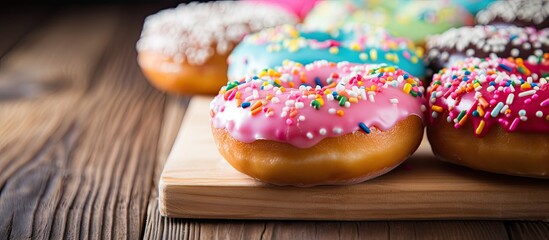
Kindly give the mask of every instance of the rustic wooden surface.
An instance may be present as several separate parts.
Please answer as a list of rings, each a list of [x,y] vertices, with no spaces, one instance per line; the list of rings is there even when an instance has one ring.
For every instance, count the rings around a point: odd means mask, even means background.
[[[337,238],[408,239],[549,239],[549,223],[536,221],[423,221],[357,222],[247,221],[175,219],[161,217],[158,212],[157,189],[159,176],[184,114],[189,97],[168,97],[149,86],[136,65],[134,45],[138,37],[144,17],[164,6],[119,5],[83,6],[0,6],[0,217],[0,239],[68,239],[81,238],[140,239],[210,239],[214,238],[271,239],[333,239]]]
[[[404,220],[493,219],[549,220],[549,181],[545,180],[505,176],[475,171],[436,161],[426,136],[417,150],[407,161],[389,173],[363,183],[345,186],[322,186],[303,188],[274,186],[259,182],[237,171],[228,164],[218,152],[212,134],[202,134],[210,131],[209,114],[208,108],[212,98],[197,96],[191,100],[181,128],[167,161],[159,182],[159,210],[164,216],[190,218],[240,219],[347,220]]]

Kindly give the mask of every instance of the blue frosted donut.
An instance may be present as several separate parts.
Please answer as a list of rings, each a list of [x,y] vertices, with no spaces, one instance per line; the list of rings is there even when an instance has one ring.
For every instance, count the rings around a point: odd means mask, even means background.
[[[425,77],[425,66],[422,60],[423,49],[417,48],[409,39],[392,37],[384,30],[380,28],[373,28],[362,25],[347,25],[342,28],[332,32],[310,31],[299,25],[284,25],[273,28],[266,29],[254,34],[248,35],[234,50],[228,58],[229,65],[228,76],[229,80],[237,80],[248,74],[256,74],[264,69],[279,66],[286,60],[307,64],[317,60],[326,60],[332,62],[338,62],[345,61],[362,64],[367,63],[374,64],[385,63],[397,66],[415,76],[421,78]]]

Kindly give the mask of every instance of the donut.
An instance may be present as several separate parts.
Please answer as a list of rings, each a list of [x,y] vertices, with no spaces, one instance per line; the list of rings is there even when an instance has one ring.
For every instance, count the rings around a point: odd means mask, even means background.
[[[464,27],[451,29],[440,35],[436,35],[428,38],[426,45],[427,49],[425,59],[429,68],[436,72],[445,67],[453,65],[455,62],[463,60],[468,57],[477,57],[481,58],[492,57],[496,57],[505,58],[510,57],[526,59],[536,59],[544,54],[544,52],[549,52],[549,29],[537,30],[531,27],[501,26],[492,26],[479,25],[472,27]]]
[[[226,60],[231,50],[241,41],[245,34],[281,24],[297,22],[297,18],[291,14],[274,6],[267,6],[246,2],[219,1],[218,2],[182,4],[172,9],[163,10],[146,18],[141,36],[136,45],[138,53],[138,62],[144,74],[154,86],[161,90],[177,94],[216,94],[222,85],[226,84],[227,65]]]
[[[257,74],[267,68],[273,68],[281,65],[284,60],[289,60],[305,64],[321,59],[333,62],[347,61],[359,64],[374,64],[385,63],[398,66],[416,77],[423,77],[425,73],[425,66],[422,60],[423,49],[418,48],[410,41],[406,39],[393,37],[383,29],[354,24],[350,24],[331,32],[311,30],[301,25],[286,25],[265,29],[257,33],[246,36],[230,55],[228,60],[229,64],[228,77],[230,81],[239,80],[242,76]]]
[[[504,1],[497,1],[488,6],[488,8],[479,12],[476,17],[477,23],[485,25],[510,25],[530,27],[534,27],[538,29],[549,28],[549,1],[545,0],[506,0]]]
[[[292,0],[248,0],[246,1],[261,3],[271,5],[277,5],[283,8],[299,17],[301,19],[305,18],[305,17],[308,13],[315,5],[319,0],[302,0],[298,1]]]
[[[549,54],[545,53],[542,57],[526,61],[519,58],[469,58],[441,71],[439,74],[435,74],[426,94],[429,99],[429,107],[430,119],[427,128],[427,135],[435,155],[442,160],[472,168],[495,173],[549,179]]]
[[[346,62],[335,63],[322,60],[305,65],[289,61],[284,62],[283,66],[275,69],[267,69],[252,77],[248,76],[240,81],[229,82],[212,101],[210,107],[212,132],[220,154],[236,169],[254,178],[271,184],[301,186],[353,184],[384,174],[397,166],[417,149],[423,137],[423,116],[425,107],[424,89],[420,80],[394,66],[382,65],[359,65]]]
[[[441,33],[450,28],[473,24],[473,16],[464,9],[448,2],[442,2],[437,0],[417,1],[409,1],[401,0],[399,1],[386,1],[382,4],[373,4],[371,3],[359,4],[355,1],[324,1],[317,4],[304,21],[305,25],[311,28],[329,31],[348,23],[361,23],[386,28],[390,34],[399,37],[405,37],[411,39],[417,44],[423,45],[426,36]]]

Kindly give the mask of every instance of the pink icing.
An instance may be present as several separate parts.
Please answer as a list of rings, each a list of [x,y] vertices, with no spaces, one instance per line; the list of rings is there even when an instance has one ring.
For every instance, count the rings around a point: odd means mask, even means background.
[[[399,121],[411,115],[415,115],[423,118],[422,108],[424,109],[423,87],[418,79],[393,66],[381,65],[360,65],[344,62],[336,64],[325,61],[317,61],[304,66],[298,63],[288,62],[276,70],[266,70],[254,77],[248,77],[238,82],[231,82],[221,90],[219,95],[215,97],[210,106],[213,127],[226,129],[235,139],[247,143],[262,139],[288,143],[300,148],[309,148],[325,138],[336,137],[356,131],[369,132],[369,128],[373,127],[383,130],[389,129]],[[347,97],[338,99],[339,94]],[[299,86],[302,82],[309,86]]]
[[[256,2],[261,2],[267,4],[272,4],[280,6],[284,8],[290,12],[296,15],[301,19],[304,19],[305,17],[311,10],[319,0],[298,0],[300,1],[292,0],[249,0],[247,1]]]
[[[487,134],[494,125],[498,124],[508,132],[534,132],[549,133],[549,89],[547,73],[549,72],[549,61],[541,56],[527,61],[510,59],[489,59],[470,58],[456,64],[449,68],[443,70],[434,76],[428,91],[431,122],[444,113],[448,112],[447,121],[453,123],[455,127],[459,128],[468,122],[472,122],[474,129],[475,135],[481,137]]]

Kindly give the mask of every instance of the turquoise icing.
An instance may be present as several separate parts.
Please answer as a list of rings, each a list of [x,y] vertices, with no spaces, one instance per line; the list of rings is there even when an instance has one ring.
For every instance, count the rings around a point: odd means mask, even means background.
[[[468,11],[473,14],[475,14],[484,9],[490,4],[496,0],[452,0],[453,3],[464,8]]]
[[[270,32],[257,33],[269,36],[269,40],[253,34],[245,38],[233,51],[229,57],[229,65],[228,76],[229,80],[237,80],[249,74],[255,74],[267,68],[274,68],[281,65],[286,59],[304,64],[312,63],[317,60],[326,60],[332,62],[340,62],[344,61],[361,64],[375,64],[386,63],[392,65],[396,65],[414,76],[421,78],[425,77],[425,67],[421,57],[417,55],[412,43],[406,39],[390,37],[385,31],[375,30],[375,37],[364,34],[358,34],[350,28],[333,33],[314,31],[299,31],[299,36],[293,38],[289,37],[286,30],[298,30],[300,27],[281,26],[288,29],[266,29]],[[298,41],[299,47],[292,52],[287,46],[291,39]],[[330,52],[329,42],[338,45],[336,54]],[[267,46],[274,44],[284,46],[274,51]],[[353,44],[361,46],[359,50],[352,49]],[[315,43],[325,46],[319,48]],[[372,51],[378,52],[373,56],[371,55]],[[393,60],[395,55],[399,61]],[[361,32],[372,32],[369,30]]]

